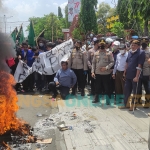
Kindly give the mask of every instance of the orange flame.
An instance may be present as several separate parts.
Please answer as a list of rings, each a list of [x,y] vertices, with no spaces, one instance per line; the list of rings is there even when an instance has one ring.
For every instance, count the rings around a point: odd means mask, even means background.
[[[21,120],[16,117],[16,113],[19,108],[17,104],[18,99],[17,96],[16,92],[14,88],[15,82],[14,77],[8,73],[4,72],[5,71],[0,71],[0,135],[2,135],[8,131],[10,131],[10,130],[19,134],[24,135],[29,133],[28,128],[24,125],[26,124],[25,122]]]

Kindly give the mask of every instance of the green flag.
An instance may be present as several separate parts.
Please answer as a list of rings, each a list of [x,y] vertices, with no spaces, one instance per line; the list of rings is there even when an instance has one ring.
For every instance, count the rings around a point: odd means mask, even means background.
[[[21,25],[20,34],[19,44],[22,44],[25,39],[24,36],[23,27]]]
[[[14,42],[16,43],[16,38],[18,29],[17,31],[17,26],[11,34],[11,36]]]
[[[30,47],[36,46],[35,39],[35,34],[33,26],[33,22],[31,20],[30,22],[29,34],[28,39],[28,45],[32,46]]]
[[[20,46],[22,44],[25,38],[24,37],[23,29],[22,24],[19,30],[19,31],[16,36],[16,40],[18,40]]]

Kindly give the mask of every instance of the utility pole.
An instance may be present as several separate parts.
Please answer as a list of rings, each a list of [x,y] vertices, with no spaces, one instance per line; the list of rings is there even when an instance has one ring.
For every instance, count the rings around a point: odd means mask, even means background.
[[[6,17],[6,15],[4,15],[4,19],[5,31],[5,35],[6,33],[6,27],[7,19],[11,18],[12,17],[14,16]]]

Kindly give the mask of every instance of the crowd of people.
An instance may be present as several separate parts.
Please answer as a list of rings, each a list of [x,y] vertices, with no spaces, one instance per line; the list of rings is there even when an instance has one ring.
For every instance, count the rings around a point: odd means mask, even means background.
[[[33,91],[35,87],[40,92],[45,89],[49,90],[53,93],[52,97],[56,99],[59,89],[62,99],[66,99],[69,94],[71,88],[72,90],[72,95],[76,95],[78,91],[82,95],[80,96],[85,96],[85,91],[86,85],[90,85],[90,89],[88,95],[89,96],[93,95],[93,99],[92,103],[98,103],[103,95],[107,96],[106,97],[106,104],[110,106],[112,98],[114,101],[114,103],[122,103],[122,99],[125,105],[120,108],[129,108],[128,103],[132,93],[132,103],[136,102],[141,104],[142,91],[144,86],[145,94],[145,104],[150,103],[150,91],[149,87],[150,67],[150,58],[149,39],[147,38],[133,39],[127,43],[123,38],[118,39],[106,38],[97,38],[95,35],[91,34],[83,41],[77,40],[73,40],[74,44],[70,56],[67,61],[61,61],[61,69],[58,70],[56,74],[50,75],[42,75],[37,72],[35,72],[27,77],[23,82],[21,88],[19,82],[16,86],[16,91],[21,90],[19,91],[26,92]],[[27,42],[23,43],[17,50],[17,56],[14,65],[10,66],[13,75],[17,65],[20,59],[24,61],[30,68],[33,63],[38,57],[40,53],[44,52],[49,51],[55,47],[55,46],[64,42],[60,37],[56,43],[48,42],[45,43],[45,39],[38,39],[38,47],[29,47]],[[133,110],[133,104],[130,110]]]

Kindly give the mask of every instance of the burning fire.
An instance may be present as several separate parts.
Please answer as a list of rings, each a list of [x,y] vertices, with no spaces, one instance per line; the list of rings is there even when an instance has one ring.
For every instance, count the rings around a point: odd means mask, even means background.
[[[14,77],[8,73],[3,71],[0,71],[0,135],[2,135],[6,133],[8,131],[10,131],[16,134],[21,135],[25,135],[29,134],[29,130],[31,130],[27,127],[25,122],[21,120],[16,117],[16,113],[19,108],[17,104],[18,99],[17,96],[15,89],[14,90],[15,82]]]

